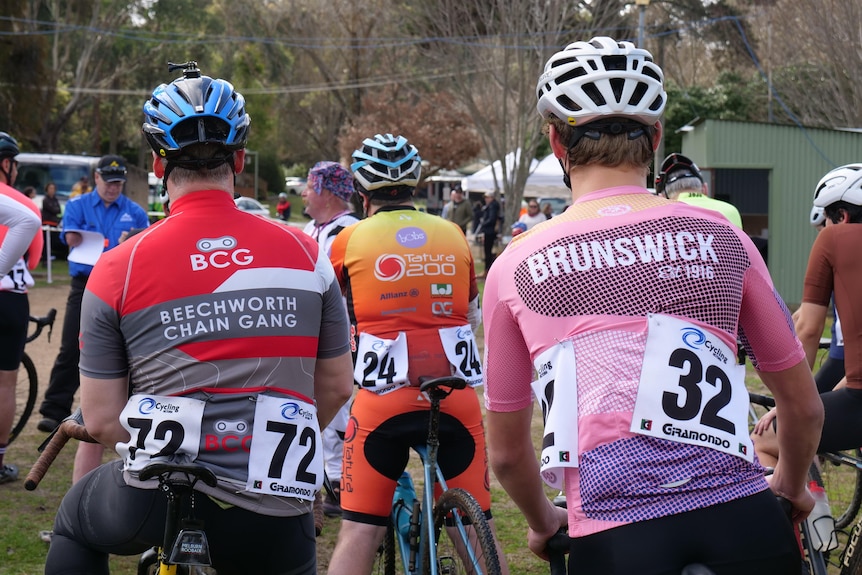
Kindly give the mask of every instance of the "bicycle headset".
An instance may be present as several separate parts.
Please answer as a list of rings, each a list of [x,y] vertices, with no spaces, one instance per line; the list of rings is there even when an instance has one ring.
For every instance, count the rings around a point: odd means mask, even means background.
[[[663,162],[655,179],[655,185],[656,193],[667,196],[666,186],[683,178],[696,178],[703,184],[703,179],[702,174],[696,164],[690,158],[678,153],[671,153]]]
[[[249,132],[250,118],[246,111],[244,97],[227,81],[202,75],[195,61],[182,64],[169,63],[169,71],[183,69],[183,76],[168,84],[159,85],[143,106],[145,119],[142,130],[151,148],[159,155],[168,160],[164,176],[165,183],[171,169],[177,166],[194,170],[203,168],[212,169],[226,163],[233,169],[233,152],[246,148]],[[183,151],[194,144],[213,144],[217,150],[210,158],[192,157]]]
[[[855,205],[862,205],[862,163],[852,163],[832,170],[822,177],[815,189],[813,201],[814,208],[825,208],[837,202],[842,201]]]
[[[421,159],[415,146],[411,145],[404,136],[382,135],[378,134],[371,138],[365,138],[361,147],[353,152],[352,157],[354,161],[350,167],[357,190],[364,195],[393,199],[409,197],[418,183],[421,175]]]
[[[570,44],[549,59],[537,84],[537,111],[546,120],[553,117],[565,122],[573,128],[566,147],[570,151],[583,136],[597,141],[603,134],[627,134],[629,139],[643,137],[652,138],[655,123],[660,119],[668,98],[663,87],[663,74],[647,50],[637,48],[630,42],[620,42],[608,37],[596,37],[587,42],[581,41]],[[564,181],[570,187],[569,176],[565,172]]]
[[[19,154],[20,150],[17,142],[15,138],[5,132],[0,132],[0,161],[7,158],[13,158]],[[11,167],[8,173],[0,167],[0,172],[2,172],[5,177],[7,184],[11,185]]]

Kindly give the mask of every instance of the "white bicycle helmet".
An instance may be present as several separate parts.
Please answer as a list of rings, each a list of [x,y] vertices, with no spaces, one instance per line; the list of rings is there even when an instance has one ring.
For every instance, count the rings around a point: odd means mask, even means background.
[[[824,207],[813,206],[810,213],[809,222],[815,228],[819,227],[824,224],[826,219]]]
[[[658,121],[666,105],[667,96],[663,86],[663,74],[647,50],[636,48],[631,42],[620,42],[608,37],[596,37],[588,42],[575,42],[553,55],[546,64],[537,84],[538,110],[544,119],[552,115],[573,125],[581,125],[601,118],[614,117],[628,118],[648,126]]]
[[[365,190],[371,192],[380,188],[390,188],[398,186],[416,186],[421,176],[421,159],[415,146],[409,144],[406,138],[389,134],[382,135],[378,134],[371,138],[366,138],[362,143],[361,148],[353,152],[352,157],[354,161],[350,168],[354,177]]]
[[[813,204],[816,207],[824,208],[838,201],[844,201],[856,205],[862,205],[862,163],[852,163],[832,170],[822,177],[815,189]]]

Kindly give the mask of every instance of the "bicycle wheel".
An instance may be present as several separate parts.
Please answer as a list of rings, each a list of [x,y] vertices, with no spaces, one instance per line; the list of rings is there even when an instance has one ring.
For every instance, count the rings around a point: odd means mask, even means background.
[[[387,525],[384,539],[378,548],[375,559],[372,571],[372,575],[395,575],[396,571],[396,551],[393,524],[391,518]]]
[[[820,463],[820,476],[830,504],[837,529],[843,529],[851,525],[859,510],[862,503],[862,469],[857,468],[852,458],[862,461],[862,449],[857,449],[836,453],[826,453],[819,455]]]
[[[16,405],[14,423],[10,433],[8,443],[11,444],[24,428],[33,410],[38,394],[38,384],[36,368],[30,357],[25,352],[22,357],[19,369],[16,390]],[[26,389],[26,397],[20,400],[21,392]]]
[[[434,541],[437,551],[438,572],[449,575],[462,574],[478,574],[495,575],[500,573],[500,566],[493,534],[484,513],[474,497],[463,489],[455,488],[443,493],[434,508]],[[468,558],[468,545],[475,551],[476,565]],[[423,562],[430,573],[429,560]],[[427,559],[428,553],[426,549],[425,554]],[[443,535],[444,531],[448,536]]]

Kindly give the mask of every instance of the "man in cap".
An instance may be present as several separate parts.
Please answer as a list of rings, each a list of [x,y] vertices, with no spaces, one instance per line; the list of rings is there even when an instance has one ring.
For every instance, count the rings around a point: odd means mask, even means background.
[[[60,240],[69,247],[69,272],[71,276],[71,289],[67,300],[60,348],[50,375],[49,385],[39,411],[42,417],[37,426],[40,431],[50,432],[66,417],[70,415],[75,394],[80,384],[78,367],[81,300],[93,265],[76,261],[76,250],[83,246],[86,234],[91,239],[93,231],[103,236],[103,251],[107,251],[117,246],[132,228],[146,228],[149,224],[146,212],[123,193],[127,172],[125,159],[115,155],[106,155],[99,160],[95,172],[95,193],[81,195],[69,201],[66,206],[60,234]],[[82,444],[78,458],[89,449],[96,448],[91,454],[94,459],[101,458],[101,448],[96,444]],[[72,476],[74,481],[95,465],[88,464],[79,465],[76,457],[76,469]]]

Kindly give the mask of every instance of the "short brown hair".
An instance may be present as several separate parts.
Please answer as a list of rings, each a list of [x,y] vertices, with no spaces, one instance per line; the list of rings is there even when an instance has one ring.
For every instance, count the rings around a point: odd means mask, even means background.
[[[617,167],[625,165],[643,168],[647,168],[652,164],[654,157],[652,142],[653,129],[645,127],[646,136],[630,139],[627,133],[615,134],[601,133],[599,139],[595,140],[589,137],[582,137],[568,152],[570,165],[577,166],[599,165],[609,167]],[[545,121],[543,128],[543,133],[548,134],[550,125],[554,126],[562,142],[570,141],[574,129],[566,122],[552,116]]]

